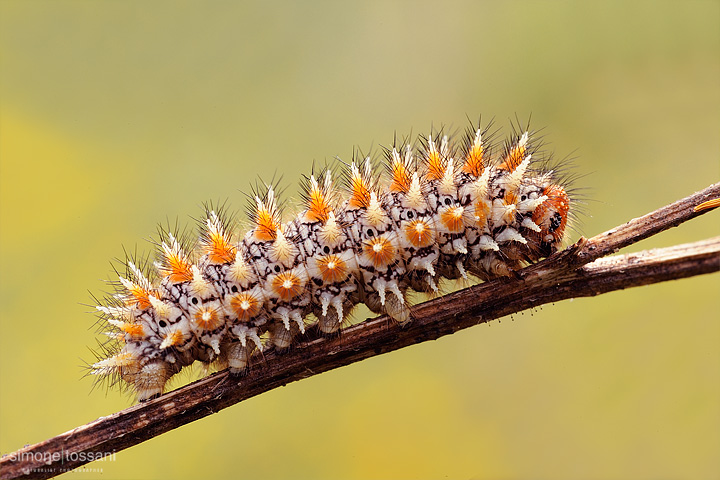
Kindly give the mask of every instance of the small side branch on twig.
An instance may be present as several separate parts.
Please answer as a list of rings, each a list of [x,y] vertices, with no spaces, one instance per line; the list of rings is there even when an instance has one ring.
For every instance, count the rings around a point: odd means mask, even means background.
[[[447,335],[471,326],[544,304],[570,298],[597,295],[615,290],[720,271],[720,237],[672,247],[606,257],[624,247],[703,214],[717,207],[720,196],[720,184],[714,184],[704,190],[589,239],[583,238],[571,247],[519,272],[518,278],[503,278],[471,287],[415,306],[412,310],[413,320],[408,326],[395,324],[386,317],[370,319],[343,330],[342,338],[322,338],[300,343],[291,353],[279,355],[271,351],[245,377],[234,377],[226,371],[219,372],[155,399],[99,419],[47,440],[6,455],[0,461],[0,478],[49,478],[99,458],[106,452],[116,452],[280,386],[377,355]],[[67,459],[67,452],[76,454]]]

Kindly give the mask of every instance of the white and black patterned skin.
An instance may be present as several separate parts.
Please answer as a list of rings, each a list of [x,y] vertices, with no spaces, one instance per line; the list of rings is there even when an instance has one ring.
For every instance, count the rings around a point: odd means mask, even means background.
[[[265,304],[264,294],[260,285],[260,281],[251,263],[246,249],[240,244],[233,260],[217,263],[211,262],[207,254],[198,261],[203,276],[212,286],[221,302],[221,309],[227,325],[227,334],[220,346],[221,350],[221,356],[233,371],[239,372],[244,370],[251,355],[256,348],[262,348],[260,337],[267,328],[268,321],[267,316],[261,306]],[[258,304],[257,312],[250,314],[243,313],[239,304],[243,301],[250,301],[254,299]],[[238,263],[247,266],[244,276],[239,276],[237,272],[233,272],[233,266]]]
[[[357,263],[352,241],[348,236],[348,226],[342,224],[345,216],[341,213],[339,219],[335,217],[327,221],[303,221],[299,218],[295,220],[300,239],[299,245],[304,257],[311,295],[311,311],[318,318],[320,330],[326,333],[332,333],[338,330],[350,311],[358,302],[358,285],[352,273],[357,271]],[[337,269],[337,273],[328,278],[323,272],[328,270],[329,266]]]
[[[533,157],[537,151],[527,132],[511,139],[498,159],[489,155],[490,147],[482,142],[487,129],[473,128],[457,146],[441,133],[422,138],[419,150],[405,143],[386,150],[387,181],[378,183],[369,161],[351,167],[350,180],[343,191],[334,188],[329,170],[310,177],[304,186],[305,209],[290,221],[282,224],[271,186],[256,197],[257,209],[250,211],[254,227],[243,234],[228,231],[228,222],[209,208],[198,247],[183,249],[171,234],[162,242],[157,270],[161,281],[147,280],[157,275],[142,271],[129,261],[126,275],[120,279],[116,294],[98,309],[114,331],[108,334],[119,342],[107,346],[106,356],[94,364],[91,372],[126,382],[142,401],[163,392],[167,380],[195,360],[243,373],[255,352],[270,345],[283,349],[300,340],[307,327],[315,323],[319,332],[327,334],[338,332],[356,304],[363,303],[376,313],[385,313],[400,323],[411,320],[407,291],[438,292],[442,279],[468,278],[468,274],[484,280],[505,276],[556,251],[561,244],[567,224],[570,200],[561,181]]]

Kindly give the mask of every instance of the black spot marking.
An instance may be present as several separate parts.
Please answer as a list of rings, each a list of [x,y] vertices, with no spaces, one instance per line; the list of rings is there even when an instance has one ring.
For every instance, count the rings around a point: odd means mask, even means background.
[[[555,212],[551,218],[550,221],[550,227],[548,231],[551,233],[556,231],[560,226],[562,223],[562,217],[560,213],[559,212]]]

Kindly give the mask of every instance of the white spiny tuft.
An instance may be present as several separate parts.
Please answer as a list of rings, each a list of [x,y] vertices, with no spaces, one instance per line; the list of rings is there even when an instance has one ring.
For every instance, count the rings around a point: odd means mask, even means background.
[[[487,168],[483,171],[481,176],[471,184],[471,190],[473,198],[477,199],[487,197],[489,183],[490,179],[491,169]]]
[[[475,135],[473,143],[473,147],[478,147],[482,145],[482,129],[478,128]]]
[[[432,276],[427,275],[425,278],[432,291],[437,294],[439,291],[438,287]]]
[[[354,161],[352,161],[350,166],[351,170],[351,178],[360,178],[360,173],[358,168]]]
[[[170,317],[170,313],[171,309],[170,305],[160,300],[153,295],[149,295],[149,300],[152,306],[156,313],[160,318],[164,318],[166,319]]]
[[[235,283],[242,284],[248,282],[253,274],[252,269],[244,259],[239,248],[236,252],[235,261],[228,267],[228,278]]]
[[[522,226],[536,232],[541,232],[541,228],[529,217],[525,217],[522,222],[521,225]]]
[[[120,353],[103,360],[102,360],[91,365],[93,370],[89,373],[96,375],[110,375],[118,370],[118,368],[132,364],[136,360],[128,353]]]
[[[406,196],[407,201],[409,207],[417,210],[421,210],[426,205],[426,201],[422,191],[419,178],[417,172],[413,172],[410,187]]]
[[[332,304],[334,307],[337,313],[338,317],[338,323],[342,323],[343,319],[343,309],[342,302],[339,297],[335,297],[332,302]]]
[[[431,261],[427,260],[419,264],[431,275],[429,276],[434,277],[436,273],[433,265]]]
[[[288,313],[289,312],[284,311],[280,312],[281,319],[287,331],[290,331],[290,318]]]
[[[527,131],[525,131],[521,137],[518,143],[518,146],[521,147],[526,147],[529,139],[529,132]]]
[[[468,280],[467,272],[466,271],[462,263],[462,262],[459,261],[455,263],[461,276],[464,280]]]
[[[135,288],[135,284],[129,280],[124,278],[124,277],[119,276],[121,277],[118,277],[120,282],[123,286],[125,289],[130,290],[134,288]]]
[[[110,318],[106,320],[109,324],[119,328],[126,324],[125,323],[125,322],[119,320],[115,320],[115,319]]]
[[[495,239],[497,243],[501,243],[513,241],[518,242],[522,244],[527,244],[527,240],[516,230],[512,228],[507,228],[501,232]]]
[[[211,284],[204,279],[202,274],[199,268],[195,264],[191,268],[193,276],[190,286],[191,291],[196,295],[202,297],[207,297],[211,294],[212,290]]]
[[[322,316],[326,316],[327,314],[328,308],[330,304],[331,298],[330,296],[324,296],[321,298]]]
[[[370,157],[369,156],[365,158],[364,169],[364,174],[366,178],[371,178],[372,174],[372,166]]]
[[[527,170],[530,164],[531,159],[531,155],[527,155],[523,161],[508,175],[507,185],[510,190],[516,190],[524,177]]]
[[[132,318],[132,313],[130,309],[126,307],[102,306],[96,306],[95,308],[102,313],[111,317],[115,319],[127,320]],[[109,321],[113,319],[108,319]]]
[[[296,310],[294,310],[290,313],[290,317],[295,321],[299,328],[301,333],[305,333],[305,325],[303,319],[300,315]]]
[[[455,181],[454,172],[454,165],[452,161],[448,161],[445,170],[443,177],[437,190],[443,195],[452,195],[456,193],[457,189]]]
[[[387,217],[387,216],[375,192],[371,192],[370,197],[370,202],[368,207],[365,213],[365,217],[368,223],[372,226],[378,226],[384,223]]]
[[[210,342],[210,346],[211,346],[216,355],[220,355],[220,350],[219,339],[217,338],[213,338]]]
[[[546,195],[542,195],[537,198],[536,199],[527,201],[524,207],[524,211],[533,211],[543,203],[549,199]]]
[[[273,211],[277,210],[276,209],[275,193],[273,187],[270,185],[266,185],[267,189],[267,201],[266,203],[268,210]]]
[[[318,235],[325,244],[334,247],[342,240],[342,230],[338,224],[334,212],[330,211],[328,215],[328,219],[322,227]]]
[[[401,157],[399,153],[395,147],[393,147],[391,153],[391,157],[393,164],[394,165],[398,165],[402,164]]]
[[[405,300],[403,295],[396,282],[390,282],[388,286],[391,292],[395,294],[401,305],[405,303]]]
[[[449,137],[445,134],[442,138],[441,144],[441,148],[440,150],[443,155],[449,155]]]
[[[256,345],[259,351],[263,352],[263,344],[260,338],[255,331],[256,330],[252,330],[247,333],[247,337],[251,339]]]
[[[270,248],[270,255],[273,262],[278,262],[283,264],[287,267],[291,266],[293,258],[297,251],[297,247],[287,239],[283,233],[281,228],[278,228],[276,234],[276,238],[271,247]]]
[[[478,243],[480,250],[489,251],[499,251],[499,245],[490,237],[486,235],[483,235]]]
[[[131,271],[135,277],[135,280],[140,287],[146,290],[151,290],[152,286],[151,282],[147,279],[143,273],[132,261],[128,261],[128,266]]]
[[[378,282],[377,291],[381,305],[385,306],[386,294],[386,285],[384,281],[380,282]]]

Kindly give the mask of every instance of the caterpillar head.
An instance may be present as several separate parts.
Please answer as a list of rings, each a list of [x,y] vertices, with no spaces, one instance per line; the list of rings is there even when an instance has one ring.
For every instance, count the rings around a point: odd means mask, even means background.
[[[539,239],[539,249],[542,256],[547,256],[557,251],[563,240],[567,223],[570,200],[564,188],[558,185],[550,184],[543,189],[543,195],[548,198],[534,210],[532,216],[532,221],[541,229],[538,233]]]

